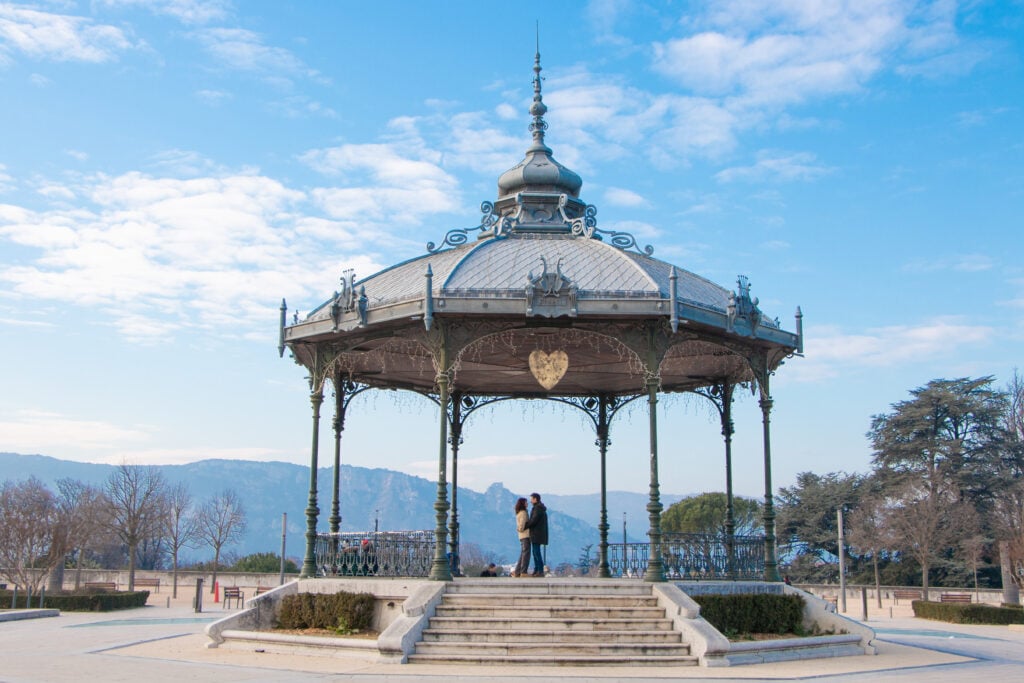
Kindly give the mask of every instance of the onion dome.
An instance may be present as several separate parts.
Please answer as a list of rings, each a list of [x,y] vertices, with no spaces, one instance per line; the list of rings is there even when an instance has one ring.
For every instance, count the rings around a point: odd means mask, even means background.
[[[583,182],[580,176],[555,160],[552,155],[552,151],[544,142],[545,132],[548,126],[543,117],[548,108],[542,101],[539,50],[535,56],[534,73],[534,98],[530,110],[533,120],[529,127],[533,138],[532,144],[526,151],[525,158],[518,164],[501,175],[498,181],[498,200],[509,197],[521,192],[539,192],[565,194],[574,198],[578,197]]]

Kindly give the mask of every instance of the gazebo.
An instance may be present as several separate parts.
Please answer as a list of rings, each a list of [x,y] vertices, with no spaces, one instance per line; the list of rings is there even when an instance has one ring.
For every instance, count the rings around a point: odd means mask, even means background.
[[[352,271],[343,273],[339,290],[304,318],[287,321],[287,306],[282,300],[279,352],[288,350],[309,375],[313,423],[304,576],[314,576],[318,517],[317,484],[320,414],[327,382],[333,384],[335,456],[331,532],[338,533],[340,441],[349,400],[368,389],[401,389],[427,395],[439,404],[437,498],[430,579],[449,580],[459,552],[457,492],[458,451],[465,419],[473,411],[500,400],[552,399],[582,410],[594,421],[601,468],[598,576],[609,576],[605,464],[611,418],[626,404],[641,397],[647,400],[649,427],[649,546],[644,579],[664,582],[656,407],[661,393],[694,392],[714,402],[721,418],[728,504],[726,534],[732,538],[732,401],[737,386],[747,387],[759,394],[763,433],[764,498],[763,579],[779,582],[775,545],[770,436],[771,398],[769,378],[787,357],[802,353],[802,314],[797,307],[794,334],[761,312],[745,277],[740,276],[735,292],[654,257],[652,246],[640,247],[631,235],[599,228],[596,208],[580,199],[581,177],[555,160],[545,141],[547,108],[542,99],[540,55],[533,66],[532,141],[522,161],[499,177],[497,199],[481,204],[482,219],[476,228],[449,230],[440,244],[428,243],[425,253],[358,281]],[[451,503],[448,498],[449,446],[451,451]]]

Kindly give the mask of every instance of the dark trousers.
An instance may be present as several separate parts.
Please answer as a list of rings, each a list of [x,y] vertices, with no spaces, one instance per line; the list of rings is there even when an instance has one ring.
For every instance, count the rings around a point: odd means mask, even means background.
[[[520,539],[521,544],[520,555],[514,570],[514,575],[522,575],[527,573],[529,567],[530,557],[530,551],[531,543],[528,537]]]
[[[532,543],[533,558],[534,564],[534,574],[544,574],[544,563],[542,550],[543,546],[540,544]]]

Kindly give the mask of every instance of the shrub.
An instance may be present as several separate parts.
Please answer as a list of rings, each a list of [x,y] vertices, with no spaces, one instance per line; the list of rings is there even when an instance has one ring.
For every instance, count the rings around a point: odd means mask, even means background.
[[[274,573],[280,571],[280,555],[270,552],[262,552],[248,555],[239,559],[230,567],[230,571],[258,573]],[[298,573],[299,569],[295,562],[289,559],[285,559],[285,573]]]
[[[1018,609],[981,604],[966,604],[933,602],[920,600],[916,600],[911,603],[916,617],[961,624],[983,624],[1000,625],[1024,623],[1024,611]]]
[[[277,617],[277,627],[287,629],[321,628],[331,630],[341,633],[348,633],[366,630],[371,626],[374,612],[375,599],[373,594],[342,592],[330,594],[303,593],[286,596],[282,599]]]
[[[140,607],[145,606],[150,591],[122,592],[112,592],[90,591],[91,592],[44,594],[43,603],[44,608],[57,609],[64,611],[90,611],[101,612]],[[0,607],[5,608],[11,605],[11,590],[0,591]],[[25,592],[18,591],[16,607],[23,608],[27,607]],[[38,607],[38,595],[33,595],[31,599],[31,607]]]
[[[800,596],[794,595],[760,594],[737,594],[733,595],[696,595],[691,597],[701,606],[701,616],[724,634],[761,633],[783,634],[790,633],[802,634],[803,630],[802,623],[804,601]]]

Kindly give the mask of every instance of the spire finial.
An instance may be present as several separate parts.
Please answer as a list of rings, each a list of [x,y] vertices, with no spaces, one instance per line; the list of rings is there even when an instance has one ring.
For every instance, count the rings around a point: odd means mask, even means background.
[[[541,71],[539,47],[539,20],[536,31],[536,42],[535,63],[533,69],[535,75],[533,80],[534,88],[534,94],[533,103],[530,109],[533,120],[529,126],[534,142],[533,148],[546,148],[544,141],[544,132],[548,126],[543,117],[547,109],[542,100]]]

